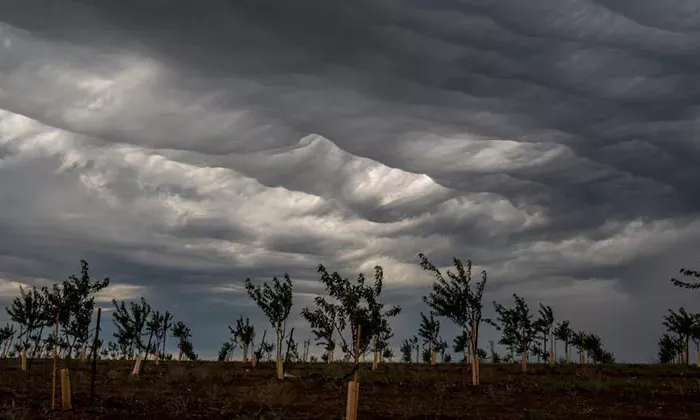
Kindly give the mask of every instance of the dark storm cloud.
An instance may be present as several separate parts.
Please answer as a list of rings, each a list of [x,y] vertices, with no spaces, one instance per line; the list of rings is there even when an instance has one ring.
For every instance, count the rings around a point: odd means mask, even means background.
[[[637,316],[654,295],[675,296],[664,279],[697,253],[692,249],[700,203],[699,130],[700,70],[697,3],[690,1],[555,0],[381,1],[330,2],[326,0],[274,1],[53,1],[6,1],[0,21],[0,67],[0,107],[76,135],[98,149],[70,173],[52,176],[59,164],[49,157],[11,164],[15,150],[0,143],[0,189],[3,193],[0,251],[8,260],[5,272],[44,277],[77,255],[87,255],[101,271],[119,273],[124,282],[162,288],[162,302],[182,300],[175,287],[239,284],[247,276],[271,277],[287,271],[302,279],[315,279],[314,266],[321,260],[341,269],[356,269],[358,256],[388,255],[401,264],[413,263],[421,246],[442,264],[456,253],[494,268],[493,294],[508,297],[512,281],[533,285],[544,277],[603,284],[580,301],[604,294],[634,296],[635,302],[601,300],[600,313]],[[276,189],[269,204],[222,217],[227,201],[252,202],[263,186],[321,199],[292,212],[292,200]],[[166,164],[153,170],[151,160],[108,160],[109,145],[127,143],[195,167]],[[85,171],[107,172],[89,182],[121,207],[111,207],[76,187]],[[56,215],[36,209],[52,206],[64,212],[87,213],[83,222],[47,222]],[[625,350],[623,337],[612,345],[622,357],[645,357],[654,342],[644,341],[642,350]],[[231,169],[236,175],[225,182],[213,175],[195,174],[197,167]],[[82,76],[119,80],[124,72],[123,83],[102,89],[99,81],[76,87]],[[620,332],[591,319],[576,319],[583,327],[600,328],[605,339]],[[576,316],[575,300],[553,299],[565,316]],[[186,203],[174,222],[159,224],[160,213]],[[402,287],[389,286],[391,299],[408,305],[419,292],[401,298]],[[244,177],[257,181],[225,197],[220,194]],[[344,217],[351,229],[319,221]],[[121,55],[153,60],[145,63],[114,59]],[[389,194],[410,191],[426,190],[385,201]],[[70,144],[61,159],[82,149]],[[213,316],[208,308],[191,322]],[[34,131],[16,142],[31,144]],[[243,306],[244,296],[225,302]],[[25,259],[38,262],[30,273]],[[92,207],[69,203],[85,199]],[[401,172],[399,177],[377,162]],[[83,99],[98,95],[104,102]],[[220,191],[206,188],[222,183]]]

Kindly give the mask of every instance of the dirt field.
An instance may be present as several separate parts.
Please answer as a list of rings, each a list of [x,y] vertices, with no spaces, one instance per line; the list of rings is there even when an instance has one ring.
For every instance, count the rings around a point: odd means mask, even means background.
[[[546,367],[532,365],[527,375],[520,374],[518,365],[482,365],[482,386],[470,387],[464,364],[450,364],[433,367],[424,365],[384,364],[378,372],[371,372],[368,364],[361,367],[359,419],[589,419],[700,419],[700,369],[692,367],[635,365]],[[87,363],[74,362],[71,371],[74,409],[69,412],[51,411],[51,361],[35,361],[30,372],[18,372],[16,360],[0,360],[0,418],[7,420],[45,418],[78,419],[220,419],[344,419],[347,384],[342,378],[352,366],[344,364],[293,364],[286,370],[295,377],[279,381],[274,378],[274,365],[268,363],[251,370],[239,363],[214,362],[147,364],[141,376],[131,377],[131,363],[107,361],[99,362],[95,405],[89,408],[89,372]]]

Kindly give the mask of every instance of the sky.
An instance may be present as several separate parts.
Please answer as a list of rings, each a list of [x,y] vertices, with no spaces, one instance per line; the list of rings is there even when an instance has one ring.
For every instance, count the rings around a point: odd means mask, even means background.
[[[192,328],[195,352],[212,359],[239,315],[249,316],[260,332],[273,330],[242,288],[247,277],[256,285],[287,272],[294,281],[295,299],[289,323],[299,342],[309,336],[309,329],[298,313],[324,291],[315,268],[320,264],[351,278],[380,264],[385,272],[384,301],[404,308],[393,322],[395,353],[403,339],[415,333],[432,279],[417,263],[421,251],[440,267],[448,267],[455,256],[488,271],[484,316],[493,316],[493,300],[511,305],[513,292],[525,297],[534,309],[540,302],[552,307],[557,320],[569,319],[574,328],[596,333],[619,361],[652,362],[667,308],[698,309],[698,294],[674,288],[669,280],[682,267],[697,268],[700,233],[700,6],[696,0],[358,0],[352,1],[186,0],[0,0],[0,301],[5,307],[24,285],[43,285],[65,280],[86,258],[94,278],[110,277],[112,284],[98,297],[99,306],[109,310],[111,299],[146,299],[156,309],[169,311]],[[458,330],[443,319],[443,338],[451,342]],[[484,326],[480,346],[499,336],[491,327]],[[111,322],[104,323],[106,337],[112,334]]]

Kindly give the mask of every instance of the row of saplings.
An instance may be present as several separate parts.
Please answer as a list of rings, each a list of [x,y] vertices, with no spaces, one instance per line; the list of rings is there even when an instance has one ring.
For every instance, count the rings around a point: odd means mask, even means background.
[[[418,334],[404,341],[401,348],[403,362],[418,362],[420,352],[420,337],[423,345],[423,361],[435,364],[439,352],[443,362],[447,361],[445,353],[449,345],[440,336],[440,323],[436,316],[447,317],[463,330],[454,340],[454,351],[464,354],[464,361],[472,366],[472,384],[479,384],[479,360],[487,357],[486,351],[478,347],[479,327],[485,322],[503,333],[499,343],[509,350],[506,361],[514,362],[514,354],[521,355],[522,370],[526,371],[529,354],[554,364],[556,340],[563,341],[565,349],[564,363],[570,362],[570,345],[578,348],[580,361],[584,363],[587,354],[589,362],[611,363],[614,357],[602,348],[600,336],[572,330],[567,320],[556,325],[551,307],[540,304],[539,316],[536,320],[524,299],[514,294],[515,305],[510,309],[494,301],[496,317],[492,319],[482,319],[482,298],[487,279],[486,271],[482,271],[480,279],[473,281],[471,260],[464,264],[458,258],[454,258],[455,272],[448,270],[445,277],[424,255],[419,254],[421,266],[435,275],[435,281],[430,292],[423,299],[431,309],[428,317],[423,314]],[[358,361],[369,352],[373,353],[373,370],[384,357],[391,359],[394,355],[388,341],[394,336],[388,320],[399,314],[401,308],[397,306],[386,307],[380,300],[383,281],[382,267],[376,266],[373,281],[368,281],[361,273],[354,282],[336,272],[331,273],[321,264],[318,271],[327,296],[316,296],[314,308],[304,308],[300,313],[310,324],[316,343],[324,347],[323,361],[334,362],[334,353],[339,343],[345,361]],[[284,377],[284,362],[299,360],[306,362],[311,340],[304,340],[301,358],[293,337],[293,327],[287,336],[286,323],[293,307],[292,280],[285,274],[283,281],[273,277],[272,283],[254,287],[248,278],[245,283],[247,292],[271,323],[276,335],[274,343],[265,342],[266,330],[257,349],[251,352],[253,366],[266,355],[270,358],[273,349],[277,349],[275,359],[278,378]],[[240,317],[234,327],[229,326],[232,338],[223,344],[219,353],[219,360],[229,360],[236,347],[241,347],[244,362],[248,362],[248,352],[254,348],[255,329],[249,320]],[[497,362],[501,360],[491,346],[491,360]],[[285,345],[287,354],[282,355]],[[474,353],[480,357],[471,358]],[[358,329],[361,333],[357,340]]]
[[[571,331],[568,320],[555,326],[551,308],[540,304],[539,319],[534,319],[525,300],[514,294],[515,306],[509,309],[494,301],[496,319],[482,319],[482,297],[487,277],[484,271],[479,281],[472,282],[472,263],[454,259],[456,273],[447,271],[447,279],[424,255],[419,254],[422,267],[434,274],[436,279],[431,291],[424,299],[431,309],[429,317],[423,315],[419,335],[424,346],[423,360],[435,362],[435,353],[440,353],[444,362],[447,344],[440,335],[440,324],[434,315],[446,317],[461,327],[462,333],[454,339],[454,351],[464,354],[464,360],[473,365],[473,383],[478,384],[478,360],[487,357],[485,351],[477,347],[479,327],[484,322],[494,326],[503,333],[499,343],[508,349],[507,361],[513,361],[513,354],[520,354],[524,371],[529,353],[544,361],[548,355],[552,363],[555,339],[564,342],[567,362],[570,344],[577,348],[582,359],[585,352],[595,362],[611,362],[613,356],[602,350],[599,336]],[[61,358],[81,357],[86,358],[91,336],[96,329],[90,329],[91,315],[94,309],[94,294],[108,286],[110,280],[94,281],[90,279],[87,262],[81,260],[81,274],[51,288],[21,290],[21,296],[16,298],[7,310],[13,321],[19,325],[19,334],[15,335],[14,325],[0,328],[0,347],[3,356],[14,356],[13,348],[20,354],[30,354],[30,359],[49,355],[55,343]],[[381,267],[375,267],[374,279],[370,283],[361,273],[354,282],[334,272],[330,274],[322,264],[318,271],[330,299],[319,295],[315,300],[315,309],[304,308],[300,314],[310,323],[316,343],[324,347],[323,361],[332,362],[338,343],[346,361],[365,356],[370,350],[374,355],[373,368],[384,358],[391,359],[394,355],[388,344],[393,335],[388,319],[399,314],[401,307],[393,306],[387,309],[380,299],[384,275]],[[190,330],[183,322],[174,322],[171,313],[154,310],[142,297],[140,302],[114,302],[112,318],[116,327],[115,340],[104,345],[98,340],[101,357],[131,359],[143,355],[154,354],[157,360],[172,359],[164,350],[169,331],[177,341],[179,358],[198,359],[193,350]],[[311,340],[305,340],[301,358],[291,330],[287,337],[286,322],[291,312],[293,297],[291,279],[286,274],[281,282],[275,277],[271,283],[255,287],[246,279],[246,290],[272,324],[277,335],[274,344],[266,341],[266,330],[256,350],[252,352],[253,364],[276,349],[277,375],[282,377],[284,362],[292,360],[307,361]],[[241,347],[245,363],[254,344],[255,330],[248,320],[241,317],[234,327],[229,327],[232,335],[219,351],[219,360],[228,360],[237,346]],[[402,360],[406,362],[419,361],[410,357],[413,351],[420,353],[419,339],[414,336],[401,345]],[[359,326],[363,332],[359,345],[353,333],[346,339],[354,326]],[[51,332],[57,321],[62,327],[58,335]],[[502,359],[491,349],[492,362]],[[282,358],[283,345],[287,347],[286,356]],[[472,361],[471,354],[481,355]],[[547,342],[553,346],[547,351]]]
[[[663,326],[667,329],[658,342],[658,351],[657,356],[660,363],[690,364],[690,342],[693,341],[695,345],[695,363],[700,368],[700,313],[689,313],[681,306],[677,312],[671,309],[668,310],[668,314],[663,318]],[[700,290],[700,270],[696,270],[681,268],[679,273],[692,281],[686,281],[670,278],[674,286],[691,290]]]
[[[143,298],[138,302],[123,302],[112,301],[114,308],[112,318],[116,328],[115,341],[110,341],[105,345],[99,337],[99,324],[93,321],[96,294],[109,286],[110,278],[94,281],[90,278],[88,263],[82,259],[80,276],[72,275],[64,282],[48,287],[20,288],[20,293],[6,310],[15,325],[8,324],[0,329],[0,357],[19,357],[21,369],[26,370],[33,359],[52,357],[54,353],[62,360],[85,359],[95,351],[105,358],[116,358],[131,359],[143,354],[157,354],[156,360],[172,359],[172,355],[165,353],[166,341],[169,334],[176,339],[180,354],[178,358],[198,359],[193,350],[190,328],[181,322],[174,322],[173,317],[168,311],[163,313],[152,309]]]
[[[154,311],[142,297],[140,303],[113,302],[116,343],[111,342],[104,346],[98,338],[99,326],[90,329],[96,293],[108,286],[109,279],[93,282],[89,276],[87,262],[81,261],[81,277],[72,276],[61,284],[48,288],[23,290],[7,310],[13,321],[19,325],[18,348],[24,356],[29,349],[32,358],[42,354],[49,348],[58,349],[64,358],[85,354],[89,347],[91,336],[96,336],[92,349],[96,354],[101,347],[103,356],[131,358],[135,355],[139,366],[143,355],[156,354],[157,361],[168,357],[164,350],[168,331],[177,339],[181,358],[195,359],[189,328],[180,322],[173,324],[169,312]],[[515,294],[515,307],[507,308],[494,302],[497,317],[492,320],[482,318],[482,298],[487,279],[486,271],[482,271],[480,280],[472,281],[472,262],[464,263],[454,258],[455,272],[447,271],[447,278],[423,255],[419,254],[421,266],[435,275],[431,291],[422,299],[432,310],[420,334],[430,353],[444,345],[436,328],[435,316],[445,317],[453,321],[463,331],[457,339],[472,367],[472,384],[479,385],[479,358],[469,355],[484,353],[478,346],[479,327],[484,323],[492,324],[504,334],[500,341],[511,353],[522,354],[523,370],[526,366],[528,353],[546,354],[546,339],[557,330],[561,331],[567,354],[569,342],[577,345],[596,362],[612,361],[612,355],[602,350],[598,336],[571,332],[566,322],[554,330],[551,308],[541,306],[540,319],[534,320],[525,301]],[[394,335],[388,321],[400,313],[401,308],[397,306],[386,307],[380,299],[383,283],[383,269],[376,266],[373,281],[368,281],[361,273],[354,282],[334,272],[330,274],[322,264],[317,268],[328,297],[316,296],[314,309],[304,308],[300,314],[309,322],[316,342],[326,348],[325,359],[331,363],[338,343],[348,359],[355,361],[355,376],[360,357],[370,351],[374,353],[374,369],[383,355],[392,355],[388,342]],[[269,320],[275,331],[275,343],[265,343],[265,333],[259,349],[254,352],[254,361],[276,348],[277,377],[284,378],[283,342],[287,339],[287,356],[298,356],[292,330],[287,337],[286,323],[291,311],[293,297],[291,280],[286,273],[282,281],[274,278],[272,283],[254,287],[248,278],[245,283],[247,292]],[[245,360],[254,338],[254,328],[241,318],[234,329],[230,327],[232,338],[222,349],[220,358],[226,359],[237,343],[241,345]],[[304,343],[304,360],[308,354],[310,339]],[[56,326],[56,333],[43,334]],[[13,332],[9,325],[1,331]]]

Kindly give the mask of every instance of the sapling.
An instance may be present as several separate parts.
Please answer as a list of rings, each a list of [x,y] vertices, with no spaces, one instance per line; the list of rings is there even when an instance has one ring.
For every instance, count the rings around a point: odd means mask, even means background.
[[[276,354],[277,374],[279,379],[283,379],[282,344],[286,334],[286,322],[291,310],[293,302],[293,293],[292,282],[289,276],[285,272],[283,281],[279,281],[276,276],[273,278],[271,286],[265,282],[262,286],[252,286],[250,279],[246,279],[245,285],[248,294],[258,306],[270,322],[276,333],[276,340],[275,344]]]
[[[255,328],[250,322],[249,318],[243,319],[242,314],[237,321],[235,327],[228,326],[234,341],[240,345],[243,353],[243,362],[247,364],[250,346],[251,346],[255,336]]]
[[[336,315],[332,319],[333,334],[340,339],[341,349],[350,359],[357,359],[367,352],[374,341],[376,349],[382,335],[391,334],[388,319],[397,315],[401,309],[397,306],[393,306],[388,309],[384,309],[384,305],[379,299],[382,291],[383,281],[383,269],[379,266],[375,266],[374,284],[366,284],[366,280],[363,274],[359,274],[356,281],[352,282],[336,272],[329,273],[323,265],[319,265],[318,270],[328,296],[332,301],[323,296],[316,296],[315,301],[317,308],[325,314],[332,313]],[[358,328],[361,332],[359,342],[356,342]],[[350,340],[345,337],[346,332],[350,333]],[[307,310],[306,314],[315,313]]]
[[[428,345],[426,350],[430,363],[434,365],[434,352],[436,352],[440,344],[440,325],[439,320],[435,319],[433,312],[430,312],[429,317],[426,317],[422,312],[420,313],[421,319],[418,335],[423,339],[424,346]]]
[[[472,285],[472,262],[468,259],[465,266],[459,258],[452,258],[457,273],[447,271],[447,278],[443,277],[442,273],[430,262],[424,254],[419,254],[422,268],[433,273],[436,280],[432,286],[432,290],[423,299],[433,310],[439,316],[444,316],[451,320],[465,332],[469,335],[472,354],[476,354],[478,347],[479,328],[483,321],[482,316],[483,305],[482,299],[487,278],[487,273],[483,269],[481,279]],[[479,368],[479,359],[475,356],[472,361],[472,385],[478,385],[480,381]]]
[[[515,305],[513,308],[507,308],[497,302],[493,302],[494,308],[498,318],[495,322],[490,320],[488,322],[495,326],[497,330],[502,331],[502,337],[498,343],[507,346],[512,346],[516,353],[521,354],[521,368],[522,372],[526,372],[527,368],[527,356],[532,344],[536,342],[536,336],[537,332],[535,323],[532,319],[532,315],[526,302],[518,294],[513,294]]]
[[[564,342],[565,356],[565,363],[569,364],[570,360],[570,347],[572,336],[572,332],[569,321],[564,321],[558,323],[554,331],[554,335],[556,339]]]

